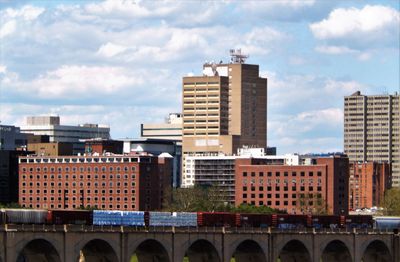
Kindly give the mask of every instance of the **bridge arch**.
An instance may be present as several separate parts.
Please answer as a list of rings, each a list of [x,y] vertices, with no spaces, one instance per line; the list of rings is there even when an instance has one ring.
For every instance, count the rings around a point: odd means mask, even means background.
[[[76,257],[76,261],[83,257],[85,262],[119,262],[118,256],[115,250],[116,250],[110,243],[105,240],[99,238],[95,238],[88,241],[81,245],[78,256]]]
[[[310,262],[312,261],[309,250],[307,248],[302,241],[296,239],[292,239],[285,244],[279,252],[277,261],[286,262],[292,262],[299,261]]]
[[[343,241],[339,240],[333,240],[326,244],[325,246],[322,250],[322,253],[320,259],[321,262],[332,262],[337,261],[346,262],[350,262],[354,261],[348,247]]]
[[[17,262],[33,261],[54,262],[62,262],[59,252],[52,243],[45,239],[39,238],[27,242],[19,252],[17,250]],[[1,262],[1,257],[0,260]]]
[[[194,241],[190,244],[190,245],[186,250],[184,255],[180,260],[179,258],[179,262],[183,261],[186,256],[190,262],[221,262],[221,257],[218,251],[212,243],[207,240],[203,239],[198,239]]]
[[[154,239],[147,239],[140,243],[134,250],[130,258],[137,256],[136,257],[137,261],[140,262],[152,261],[165,262],[170,262],[170,260],[168,252],[164,245],[158,241]]]
[[[230,254],[229,259],[235,258],[235,262],[248,262],[246,261],[253,262],[251,261],[260,262],[265,262],[267,261],[265,252],[261,246],[257,241],[248,239],[237,244],[232,253]]]
[[[373,262],[377,261],[382,262],[389,262],[393,261],[392,256],[388,247],[382,240],[372,240],[367,243],[369,245],[366,245],[365,249],[362,250],[362,256],[361,261],[366,262]]]

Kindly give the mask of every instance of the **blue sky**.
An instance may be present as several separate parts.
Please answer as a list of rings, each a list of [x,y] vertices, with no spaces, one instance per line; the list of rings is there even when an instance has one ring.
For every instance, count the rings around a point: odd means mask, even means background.
[[[314,0],[228,1],[137,1],[130,0],[86,1],[22,1],[0,0],[0,121],[4,124],[23,125],[28,115],[60,115],[63,124],[98,123],[111,125],[112,138],[139,137],[140,122],[162,122],[168,112],[181,112],[181,78],[190,73],[200,75],[204,61],[228,61],[229,48],[239,48],[250,56],[247,63],[260,65],[261,75],[268,78],[268,145],[278,147],[278,153],[343,151],[343,97],[359,90],[366,95],[399,92],[400,81],[399,50],[400,28],[399,1],[322,1]]]

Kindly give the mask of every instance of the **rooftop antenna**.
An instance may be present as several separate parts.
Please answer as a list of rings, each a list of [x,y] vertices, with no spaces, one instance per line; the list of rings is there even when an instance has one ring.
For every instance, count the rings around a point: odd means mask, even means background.
[[[238,63],[243,64],[249,56],[249,55],[242,54],[241,49],[230,49],[231,63]]]

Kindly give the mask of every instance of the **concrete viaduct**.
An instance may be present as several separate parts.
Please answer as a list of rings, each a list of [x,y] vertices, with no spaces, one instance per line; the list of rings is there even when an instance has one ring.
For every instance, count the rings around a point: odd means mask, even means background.
[[[47,261],[62,262],[121,262],[130,261],[133,255],[137,258],[133,261],[145,262],[183,262],[185,257],[191,262],[230,262],[233,257],[235,262],[276,262],[303,262],[338,261],[342,262],[363,261],[396,262],[400,261],[400,235],[392,232],[380,232],[364,229],[348,231],[344,230],[334,230],[316,231],[312,229],[306,229],[294,231],[284,231],[267,229],[241,228],[156,228],[112,227],[36,225],[2,225],[0,229],[0,262],[43,262]]]

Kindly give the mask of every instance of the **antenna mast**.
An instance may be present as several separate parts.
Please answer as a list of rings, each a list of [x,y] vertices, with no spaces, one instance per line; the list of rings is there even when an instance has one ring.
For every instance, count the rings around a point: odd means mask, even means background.
[[[241,49],[230,49],[231,63],[238,63],[243,64],[249,56],[249,55],[242,54]]]

